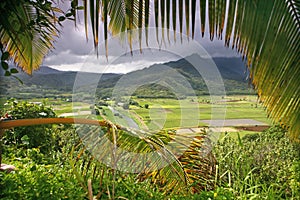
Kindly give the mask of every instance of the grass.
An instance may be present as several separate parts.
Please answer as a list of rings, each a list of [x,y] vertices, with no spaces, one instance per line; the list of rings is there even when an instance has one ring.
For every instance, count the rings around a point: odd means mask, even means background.
[[[165,188],[159,186],[153,186],[153,182],[149,181],[139,182],[136,175],[117,173],[115,176],[107,166],[97,165],[103,175],[93,179],[94,194],[100,191],[103,199],[108,199],[112,191],[116,192],[115,196],[124,199],[299,199],[300,178],[299,173],[300,168],[299,151],[300,147],[288,140],[285,131],[278,127],[273,127],[255,136],[255,132],[242,130],[237,132],[222,133],[219,140],[212,149],[217,161],[216,176],[213,180],[216,188],[210,191],[203,191],[197,194],[187,194],[183,196],[174,196],[163,193]],[[0,198],[7,199],[84,199],[86,192],[81,186],[87,184],[88,175],[94,173],[94,167],[87,158],[84,151],[79,150],[73,155],[70,150],[79,140],[75,131],[71,127],[64,129],[55,125],[49,133],[54,133],[53,138],[60,143],[54,142],[50,154],[43,153],[37,148],[26,149],[25,142],[18,147],[13,143],[5,143],[4,154],[4,161],[14,165],[19,169],[12,173],[0,172],[0,186]],[[169,106],[156,104],[163,100],[157,100],[150,105],[150,109],[140,108],[136,106],[131,108],[131,112],[141,110],[153,118],[160,122],[162,114],[151,111],[151,107],[159,109],[168,109],[167,115],[176,119],[178,112],[178,104],[169,98],[165,103],[171,102]],[[106,112],[104,116],[113,120],[116,118],[108,107],[102,107],[101,112]],[[229,102],[233,108],[238,108],[248,104],[248,101]],[[193,108],[186,99],[185,109]],[[62,103],[61,106],[69,109],[70,103]],[[119,106],[119,112],[126,114]],[[88,166],[93,166],[90,171],[87,170]],[[144,104],[151,101],[143,100]],[[40,137],[40,143],[45,143]],[[77,163],[75,168],[75,159]],[[82,172],[77,170],[81,168]]]
[[[246,135],[253,135],[258,133],[260,132],[252,131],[245,131],[241,130],[243,131],[233,132],[226,132],[228,133],[222,132],[220,135],[219,140],[222,141],[223,141],[223,140],[225,136],[230,137],[236,140],[240,137],[241,138],[242,138]]]
[[[189,98],[180,101],[173,99],[135,99],[139,104],[143,106],[148,103],[149,109],[142,108],[135,106],[131,107],[132,111],[140,115],[146,124],[151,126],[151,121],[165,121],[164,128],[180,127],[182,126],[181,121],[188,126],[195,126],[195,121],[190,121],[190,119],[195,119],[198,114],[197,110],[199,111],[199,115],[198,120],[207,120],[214,118],[218,119],[218,118],[222,119],[225,113],[225,119],[253,119],[267,124],[271,124],[270,120],[266,116],[266,114],[262,106],[256,103],[256,96],[231,96],[224,98],[224,102],[217,102],[213,104],[210,103],[210,98],[206,96],[202,96],[197,100]],[[196,125],[202,126],[207,124],[200,121],[198,121]],[[151,115],[151,109],[155,112],[160,112],[160,115],[158,114]],[[226,107],[226,113],[223,112]]]
[[[183,100],[169,99],[154,99],[132,98],[138,102],[140,106],[130,106],[129,113],[120,107],[117,108],[119,112],[133,119],[140,127],[145,128],[145,124],[151,130],[156,129],[204,126],[208,125],[200,120],[221,119],[225,116],[225,119],[253,119],[267,124],[271,124],[271,122],[266,116],[266,114],[263,108],[257,101],[257,97],[253,95],[236,95],[234,96],[229,96],[222,98],[222,101],[211,104],[211,100],[210,96],[200,96],[198,99],[190,97]],[[69,102],[59,99],[50,98],[46,100],[47,104],[53,107],[58,116],[65,113],[70,113],[74,112],[91,110],[89,103],[75,102]],[[105,117],[111,121],[116,123],[127,124],[126,120],[113,114],[107,107],[103,106],[103,110],[106,114]],[[35,98],[30,100],[33,102],[46,102],[45,99]],[[149,105],[149,109],[144,108],[147,103]],[[113,105],[114,101],[110,101],[109,104]],[[6,101],[3,98],[2,101]],[[226,113],[224,110],[226,107]]]
[[[221,119],[225,117],[225,119],[253,119],[267,124],[271,124],[270,120],[267,118],[263,108],[257,101],[257,97],[253,95],[244,96],[230,96],[222,98],[222,101],[211,104],[211,98],[208,96],[200,96],[198,99],[190,97],[183,100],[169,99],[154,99],[132,98],[138,102],[140,106],[130,106],[129,113],[120,107],[117,107],[118,111],[134,120],[140,127],[145,128],[145,125],[151,130],[166,128],[195,127],[208,125],[200,120]],[[48,99],[48,104],[52,105],[58,116],[64,113],[71,113],[73,112],[90,110],[90,104],[79,102],[68,102],[58,99]],[[103,106],[103,110],[105,113],[105,118],[115,123],[119,123],[125,125],[127,124],[126,120],[119,116],[115,116],[107,107]],[[32,101],[44,101],[41,99],[32,99]],[[144,108],[147,103],[149,105],[149,109]],[[112,105],[115,103],[111,101],[108,104]],[[100,116],[99,119],[103,119]]]

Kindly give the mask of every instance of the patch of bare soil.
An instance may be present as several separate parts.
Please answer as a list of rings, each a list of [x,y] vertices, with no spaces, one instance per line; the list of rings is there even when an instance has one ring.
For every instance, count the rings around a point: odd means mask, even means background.
[[[234,127],[239,130],[252,131],[260,132],[265,130],[269,128],[271,126],[244,126],[240,127]]]

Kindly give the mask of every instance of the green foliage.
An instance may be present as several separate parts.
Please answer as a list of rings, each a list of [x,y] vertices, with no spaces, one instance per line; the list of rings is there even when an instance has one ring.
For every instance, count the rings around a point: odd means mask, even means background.
[[[68,125],[28,127],[27,132],[22,137],[19,131],[19,140],[8,141],[9,137],[5,136],[5,143],[3,151],[4,157],[4,162],[15,165],[18,169],[12,173],[0,173],[0,199],[84,199],[88,193],[88,180],[92,182],[92,191],[94,198],[105,199],[116,198],[139,199],[244,199],[284,199],[288,198],[295,199],[299,198],[300,178],[300,146],[289,141],[284,130],[276,126],[269,129],[260,134],[255,134],[234,140],[227,136],[216,145],[213,152],[216,156],[218,165],[214,167],[215,160],[213,154],[204,158],[200,157],[204,135],[197,135],[187,150],[178,159],[179,163],[175,162],[165,168],[153,172],[145,168],[145,172],[138,175],[111,169],[97,160],[87,151],[88,147],[83,146],[82,141],[89,142],[93,148],[97,149],[93,142],[102,144],[97,155],[110,157],[111,153],[106,147],[110,147],[100,140],[103,136],[113,142],[113,129],[109,126],[98,131],[90,127],[81,127],[86,136],[79,138],[76,133],[75,129]],[[183,135],[175,136],[173,131],[156,133],[148,136],[137,132],[133,134],[129,131],[124,130],[116,132],[116,145],[120,148],[137,153],[145,152],[158,151],[168,143],[168,155],[172,156],[172,152],[184,147],[181,143],[188,137]],[[38,105],[26,102],[19,103],[12,100],[6,104],[7,112],[14,118],[34,118],[44,116],[55,116],[52,109],[42,104]],[[46,148],[41,144],[37,146],[31,146],[31,130],[44,131],[42,127],[47,131],[39,134],[50,134],[51,140]],[[181,181],[174,173],[179,170],[189,181],[189,185],[177,182]],[[138,162],[129,162],[127,157],[117,157],[124,160],[122,167],[133,167]],[[196,193],[184,192],[190,190]],[[160,157],[156,162],[161,162]]]
[[[192,21],[192,38],[196,32],[194,28],[196,21],[194,21],[196,12],[201,11],[201,21],[196,22],[201,26],[202,38],[204,35],[206,26],[209,26],[209,31],[210,39],[222,39],[223,31],[225,32],[225,46],[235,48],[245,59],[250,73],[249,78],[267,109],[268,113],[276,122],[290,128],[290,135],[294,140],[299,142],[299,131],[300,127],[299,118],[299,80],[300,72],[298,67],[299,63],[300,46],[299,21],[299,1],[288,0],[284,1],[278,0],[271,1],[267,0],[238,1],[234,0],[227,4],[226,1],[204,1],[200,3],[197,10],[195,2],[191,4],[185,0],[185,16],[183,13],[183,0],[179,1],[179,5],[177,10],[176,3],[168,3],[166,9],[170,11],[172,6],[172,17],[165,18],[164,0],[158,0],[154,2],[154,13],[156,32],[156,38],[159,46],[163,44],[165,34],[163,30],[159,36],[159,28],[164,29],[165,20],[169,24],[173,21],[174,41],[176,40],[176,32],[179,29],[181,39],[182,41],[183,25],[187,28],[185,33],[190,36],[190,21]],[[132,30],[136,28],[145,28],[146,42],[147,43],[148,34],[149,12],[141,12],[143,5],[139,6],[140,1],[136,0],[131,1],[112,1],[110,6],[104,3],[104,9],[108,12],[104,12],[102,16],[104,20],[110,17],[110,23],[104,23],[104,34],[106,39],[108,30],[109,30],[115,35],[122,32],[127,33],[129,46],[132,52],[132,45],[133,37]],[[93,25],[92,29],[95,47],[98,47],[98,28],[99,22],[98,17],[93,17],[98,14],[99,7],[94,5],[94,1],[90,0],[91,8],[89,11],[90,15],[87,14],[87,2],[84,6],[86,11],[84,15],[86,27],[88,15]],[[142,30],[139,33],[139,39],[140,45],[142,38]],[[189,9],[191,8],[192,12],[192,20],[190,20]],[[144,6],[149,7],[149,1],[146,2]],[[136,23],[137,21],[142,22],[145,18],[145,23]],[[175,28],[177,23],[179,23],[179,28]],[[160,24],[158,19],[162,19]]]
[[[10,173],[0,172],[0,198],[3,199],[84,199],[86,195],[85,191],[80,186],[72,172],[72,168],[68,164],[68,153],[72,146],[78,143],[79,139],[74,129],[69,125],[54,126],[48,129],[53,134],[54,142],[50,152],[44,153],[38,148],[20,148],[14,144],[8,143],[3,146],[3,162],[16,166],[16,170]]]
[[[53,125],[39,125],[41,126],[27,127],[17,127],[13,129],[7,130],[4,136],[3,141],[4,144],[7,145],[13,144],[19,147],[28,148],[40,148],[42,152],[49,152],[53,146],[55,141],[53,133],[51,129]],[[5,109],[7,113],[10,117],[10,119],[21,119],[38,118],[48,118],[55,117],[56,115],[50,106],[48,107],[42,103],[32,103],[24,101],[25,102],[19,102],[13,99],[7,101]]]
[[[124,108],[122,109],[128,110],[129,109],[129,105],[131,104],[125,103],[124,103],[122,107]]]
[[[6,163],[8,160],[10,164],[16,166],[17,170],[10,173],[0,172],[0,198],[9,200],[14,199],[83,199],[86,195],[84,191],[79,187],[77,181],[73,175],[72,175],[70,167],[56,159],[49,161],[46,156],[37,149],[29,149],[25,151],[21,149],[13,148],[9,148],[10,153],[6,154]]]
[[[57,23],[56,15],[58,12],[62,12],[52,1],[46,0],[41,1],[15,0],[6,0],[1,2],[0,10],[1,14],[0,25],[1,32],[0,41],[5,49],[10,55],[13,61],[27,73],[31,74],[33,70],[38,68],[42,62],[44,57],[52,47],[54,39],[57,35],[58,31],[57,27],[60,23]]]
[[[170,199],[183,200],[213,200],[211,199],[218,200],[235,200],[236,198],[234,194],[230,190],[220,187],[219,187],[214,190],[208,191],[203,191],[197,194],[186,196],[176,196]]]
[[[125,190],[126,184],[130,185],[134,182],[141,185],[135,187],[139,191],[128,191],[121,195],[126,197],[135,194],[144,193],[140,187],[147,186],[146,190],[160,193],[169,196],[181,194],[189,194],[199,192],[205,189],[208,190],[214,188],[214,172],[215,161],[214,156],[210,153],[204,156],[200,153],[207,147],[208,143],[205,133],[197,133],[193,139],[189,133],[183,133],[176,135],[174,131],[163,131],[156,133],[149,134],[149,133],[127,130],[115,130],[109,126],[99,132],[95,128],[82,126],[81,131],[85,133],[82,137],[83,144],[78,145],[72,149],[69,161],[80,185],[87,191],[88,186],[87,184],[88,180],[104,183],[106,181],[110,182],[111,187],[107,188],[101,185],[96,187],[94,195],[97,195],[97,191],[102,191],[101,196],[106,192],[113,196],[120,191]],[[116,143],[117,152],[112,157],[112,144]],[[102,162],[113,164],[117,168],[106,167]],[[140,174],[134,175],[129,172],[133,172],[137,171]],[[85,150],[92,148],[92,153]],[[126,182],[126,177],[133,181]],[[178,159],[175,155],[181,155]],[[125,181],[121,183],[118,179]],[[87,146],[82,145],[87,143]]]
[[[295,197],[295,198],[300,196],[300,172],[299,174],[300,170],[300,161],[295,161],[297,162],[294,162],[290,169],[291,177],[290,175],[289,183],[290,189],[291,187],[293,197]]]
[[[1,42],[0,40],[0,50],[2,55],[1,56],[1,66],[4,71],[4,76],[11,76],[17,79],[21,83],[23,83],[19,78],[13,75],[14,74],[18,73],[18,70],[15,68],[13,68],[9,69],[8,60],[9,62],[10,56],[9,52],[5,51],[5,50],[2,43]]]
[[[297,144],[293,144],[287,137],[287,133],[279,127],[275,126],[257,135],[247,136],[239,140],[235,140],[229,137],[226,137],[216,145],[214,151],[218,161],[219,175],[218,184],[233,191],[235,195],[242,198],[250,198],[261,199],[265,197],[272,199],[289,198],[299,196],[299,178],[298,173],[295,173],[298,167],[300,159],[299,152],[299,147]]]

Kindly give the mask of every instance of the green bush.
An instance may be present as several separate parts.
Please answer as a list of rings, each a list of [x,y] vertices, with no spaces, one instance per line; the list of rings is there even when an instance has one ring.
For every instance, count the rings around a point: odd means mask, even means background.
[[[300,197],[300,161],[296,161],[298,162],[294,162],[290,169],[291,177],[290,175],[289,185],[292,191],[293,198]]]
[[[181,196],[166,194],[159,185],[154,185],[149,181],[139,182],[136,174],[126,174],[119,172],[115,172],[99,162],[89,162],[94,159],[86,150],[69,151],[75,146],[79,146],[80,139],[72,125],[49,125],[45,126],[20,127],[7,131],[4,137],[3,162],[16,166],[17,170],[11,173],[0,172],[0,199],[85,199],[87,195],[87,179],[91,177],[94,195],[100,194],[101,199],[111,199],[113,190],[115,198],[140,199],[219,199],[225,200],[238,199],[299,199],[300,193],[300,147],[289,140],[285,131],[279,127],[272,127],[260,134],[254,134],[235,140],[228,135],[215,146],[213,151],[218,162],[215,182],[216,188],[211,191],[203,191],[197,194]],[[26,102],[9,101],[6,107],[7,111],[14,119],[48,117],[56,116],[52,109],[42,104],[38,105]],[[91,131],[89,127],[82,126],[81,131],[87,133]]]
[[[26,153],[27,157],[12,157],[7,160],[9,164],[16,166],[17,170],[10,173],[0,172],[0,199],[47,199],[83,199],[86,195],[84,191],[79,187],[76,178],[72,174],[70,167],[59,162],[55,163],[40,164],[36,161],[45,157],[45,156],[35,149],[29,149]],[[16,155],[25,154],[18,151],[22,150],[15,149]]]
[[[51,128],[54,126],[50,125],[38,125],[40,126],[21,127],[17,127],[13,129],[7,130],[5,134],[3,139],[3,143],[7,145],[15,145],[19,147],[28,148],[40,148],[42,152],[46,153],[51,151],[51,149],[54,144],[54,137]],[[37,118],[46,118],[57,117],[51,107],[47,107],[44,103],[32,103],[24,101],[25,102],[19,102],[13,99],[6,102],[5,107],[6,112],[10,117],[10,119],[24,119]]]
[[[289,198],[293,197],[298,186],[299,180],[295,172],[300,159],[297,145],[292,143],[288,138],[286,131],[277,126],[275,126],[257,135],[249,137],[245,137],[241,140],[235,140],[226,136],[224,140],[219,142],[215,147],[214,151],[218,161],[219,175],[218,184],[223,187],[232,189],[237,197],[249,199],[250,198],[263,199],[261,198],[274,199]]]
[[[65,126],[55,126],[50,129],[55,140],[54,144],[55,144],[51,151],[46,154],[41,151],[40,148],[21,148],[14,144],[7,144],[3,146],[3,162],[15,166],[17,170],[10,173],[0,172],[0,199],[79,199],[83,199],[87,196],[85,191],[80,186],[76,178],[68,161],[68,153],[72,146],[76,145],[80,140],[72,126],[69,125]]]

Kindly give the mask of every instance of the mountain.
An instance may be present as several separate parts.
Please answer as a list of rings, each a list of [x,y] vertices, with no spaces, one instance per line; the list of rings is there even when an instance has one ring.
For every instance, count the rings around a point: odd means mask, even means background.
[[[39,86],[46,89],[54,89],[63,90],[67,92],[72,92],[75,83],[79,83],[82,85],[89,85],[94,84],[95,81],[99,79],[100,75],[101,76],[101,80],[113,79],[114,77],[118,77],[121,75],[119,74],[115,74],[111,73],[101,74],[85,72],[67,71],[61,71],[45,66],[41,66],[39,70],[35,71],[34,71],[32,76],[22,73],[18,76],[24,83],[25,84],[31,85],[31,84]]]
[[[127,74],[102,74],[83,72],[65,71],[61,71],[44,66],[41,66],[39,70],[33,72],[32,77],[26,74],[21,72],[17,75],[24,83],[23,85],[11,77],[1,77],[0,87],[1,91],[1,96],[12,96],[21,98],[25,96],[32,97],[33,93],[39,97],[58,95],[62,93],[85,92],[92,92],[97,83],[97,94],[98,98],[111,96],[113,91],[118,94],[123,95],[134,95],[148,97],[175,97],[178,93],[183,96],[190,95],[194,92],[197,94],[208,94],[207,83],[214,85],[216,75],[212,73],[214,68],[210,60],[194,54],[190,56],[182,59],[161,64],[155,64],[144,69],[131,72]],[[212,58],[223,79],[227,93],[249,93],[249,91],[246,79],[245,66],[240,58]],[[188,61],[193,61],[198,70]],[[208,79],[206,83],[203,79]]]
[[[62,72],[62,71],[57,70],[46,66],[41,66],[39,69],[33,72],[33,75],[37,75],[50,74],[58,74]]]
[[[214,57],[216,58],[212,58],[223,79],[227,79],[241,81],[245,81],[247,76],[245,72],[246,68],[241,58],[235,57]],[[210,64],[209,63],[210,59],[206,58],[201,58],[198,54],[194,54],[188,57],[175,61],[170,62],[163,64],[171,67],[183,71],[181,72],[186,72],[189,74],[196,74],[198,73],[195,68],[197,66],[193,66],[189,61],[194,61],[195,63],[202,62],[203,64],[199,66],[201,68],[199,69],[207,67],[207,62],[210,68],[214,65]]]
[[[200,57],[199,55],[194,54],[179,60],[161,64],[155,64],[145,69],[134,71],[124,75],[118,79],[117,85],[116,85],[108,91],[108,87],[101,87],[106,85],[111,80],[103,81],[98,88],[98,95],[103,97],[104,93],[112,92],[120,96],[131,96],[131,95],[143,97],[176,97],[194,95],[211,94],[209,93],[221,94],[222,82],[224,82],[225,89],[227,94],[249,94],[249,87],[246,79],[248,74],[245,71],[246,67],[240,58],[213,58],[213,62],[209,59]],[[217,78],[218,72],[221,77]],[[207,90],[209,86],[211,90]]]

